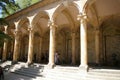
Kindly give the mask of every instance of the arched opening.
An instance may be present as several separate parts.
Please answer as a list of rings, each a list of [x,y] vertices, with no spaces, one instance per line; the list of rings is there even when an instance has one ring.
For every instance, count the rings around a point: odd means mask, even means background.
[[[36,14],[32,22],[32,23],[34,27],[34,51],[33,49],[34,59],[33,57],[34,61],[33,59],[34,62],[43,63],[49,63],[47,62],[49,61],[44,59],[43,61],[43,57],[47,58],[48,60],[48,56],[44,55],[48,53],[49,55],[48,50],[49,52],[49,44],[48,39],[49,41],[49,34],[48,36],[46,32],[49,30],[47,29],[49,29],[47,25],[49,17],[47,13],[48,12],[42,11],[41,11],[37,13],[37,16]]]
[[[80,51],[79,53],[80,49],[78,49],[80,45],[77,44],[79,44],[79,40],[81,39],[78,39],[79,31],[77,31],[77,30],[79,26],[79,21],[77,21],[77,16],[79,13],[79,12],[76,6],[72,3],[67,5],[67,7],[64,3],[60,5],[56,10],[53,15],[53,19],[56,25],[58,26],[56,32],[56,39],[55,37],[56,42],[55,49],[60,55],[59,54],[60,60],[60,64],[62,65],[66,64],[64,65],[79,64],[80,55],[79,55],[80,53]],[[74,36],[71,35],[75,34],[74,35]]]
[[[9,40],[8,40],[7,53],[7,59],[9,60],[13,60],[13,56],[14,48],[14,41],[15,43],[14,38],[15,38],[14,35],[15,25],[12,23],[13,24],[9,25],[8,30],[8,35],[13,39]]]
[[[29,38],[28,26],[30,26],[28,24],[29,22],[27,18],[22,18],[20,22],[19,23],[19,32],[20,30],[19,35],[20,33],[19,38],[20,36],[19,41],[20,45],[19,46],[19,61],[21,61],[26,62],[28,57],[28,52]]]

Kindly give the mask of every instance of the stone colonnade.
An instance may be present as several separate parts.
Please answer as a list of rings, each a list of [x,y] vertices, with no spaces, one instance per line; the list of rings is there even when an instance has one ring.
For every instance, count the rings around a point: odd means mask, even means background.
[[[87,54],[87,28],[86,15],[81,14],[79,15],[78,16],[78,17],[80,21],[80,46],[81,50],[80,54],[81,56],[80,60],[81,58],[80,62],[81,60],[80,68],[84,68],[86,70],[88,69],[88,65]],[[53,68],[55,64],[54,62],[55,48],[56,45],[54,44],[56,43],[55,40],[56,24],[55,26],[54,22],[50,21],[48,25],[50,29],[50,37],[49,52],[49,61],[48,66],[51,68]],[[34,35],[34,31],[33,27],[30,27],[29,30],[29,39],[28,54],[28,58],[27,63],[29,64],[33,63],[33,49]],[[19,52],[18,54],[20,47],[19,49],[20,41],[20,34],[18,29],[16,29],[15,32],[15,37],[14,50],[13,61],[16,62],[18,61],[18,56]],[[73,32],[71,33],[72,41],[72,64],[75,64],[75,56],[76,58],[75,53],[75,32]],[[99,54],[99,34],[100,33],[96,32],[95,40],[96,46],[96,63],[99,63],[99,56],[98,58]],[[4,52],[3,55],[3,60],[7,60],[5,59],[6,55],[7,48],[6,45],[7,47],[7,42],[4,43],[4,48],[5,48],[3,52]],[[31,24],[30,26],[32,26]]]

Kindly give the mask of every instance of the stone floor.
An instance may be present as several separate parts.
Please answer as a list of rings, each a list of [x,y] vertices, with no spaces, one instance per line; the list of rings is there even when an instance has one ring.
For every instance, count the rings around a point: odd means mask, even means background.
[[[11,61],[7,61],[3,63],[0,63],[0,66],[5,67],[5,73],[4,71],[5,80],[120,80],[120,69],[111,69],[103,68],[105,69],[101,68],[90,68],[90,70],[86,75],[86,77],[84,77],[85,75],[86,74],[81,74],[79,70],[79,67],[64,66],[58,65],[53,69],[49,70],[50,69],[46,70],[45,68],[44,72],[47,74],[43,74],[46,76],[42,78],[43,77],[37,77],[37,76],[34,78],[33,78],[26,76],[20,75],[13,73],[10,72],[10,70],[8,70],[11,64]],[[25,63],[21,62],[18,62],[20,63],[13,67],[15,68],[19,68],[21,66],[25,66]],[[39,65],[43,65],[41,64],[34,64],[37,65],[39,68]],[[84,79],[81,79],[82,76]],[[30,69],[28,73],[31,71]]]
[[[40,80],[38,79],[32,78],[25,76],[15,74],[8,71],[4,71],[4,80]],[[11,65],[11,61],[7,61],[1,64],[0,65],[0,66],[4,67],[9,67],[5,65]],[[21,64],[22,66],[22,63]],[[8,68],[6,68],[6,69],[7,69]]]

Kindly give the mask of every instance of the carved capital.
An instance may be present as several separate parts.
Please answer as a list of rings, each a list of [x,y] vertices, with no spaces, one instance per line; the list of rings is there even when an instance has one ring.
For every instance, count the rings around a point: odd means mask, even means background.
[[[28,30],[30,32],[34,32],[34,29],[32,25],[29,25]]]
[[[77,34],[73,31],[71,34],[71,36],[75,36]]]
[[[14,34],[16,35],[20,32],[18,30],[14,30]]]
[[[50,29],[54,27],[58,27],[57,26],[54,22],[50,21],[48,23],[48,27],[50,27]]]
[[[87,19],[87,15],[86,14],[80,13],[81,14],[77,15],[77,20],[86,20]]]
[[[8,32],[8,26],[4,26],[5,30],[4,33],[7,34]]]
[[[14,33],[16,39],[18,39],[21,33],[19,32],[21,31],[15,30]]]
[[[28,30],[29,32],[33,32],[34,31],[32,27],[29,27]]]

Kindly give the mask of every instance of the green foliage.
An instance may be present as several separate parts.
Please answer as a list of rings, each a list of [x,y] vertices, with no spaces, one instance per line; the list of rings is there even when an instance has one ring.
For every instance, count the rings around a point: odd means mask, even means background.
[[[8,35],[6,34],[2,31],[0,31],[0,47],[2,47],[5,41],[8,40],[12,40],[12,38]]]
[[[4,16],[5,17],[11,14],[15,13],[15,12],[27,7],[28,7],[33,4],[39,1],[42,1],[40,0],[0,0],[0,10],[2,11],[1,14],[3,18],[0,18],[0,26],[3,25],[8,25],[8,23],[4,20]],[[5,40],[11,40],[11,37],[6,34],[0,30],[0,47],[3,46]]]
[[[3,18],[18,11],[24,8],[28,7],[33,4],[39,1],[42,1],[40,0],[0,0],[0,6],[2,9],[2,16]]]
[[[3,19],[5,18],[0,18],[0,25],[8,25],[8,23]]]
[[[2,10],[2,14],[4,18],[5,17],[15,12],[20,9],[18,5],[19,4],[16,4],[14,0],[0,0],[0,9]]]

